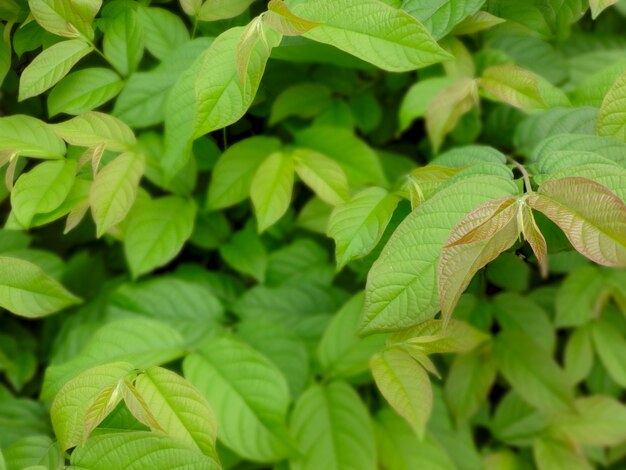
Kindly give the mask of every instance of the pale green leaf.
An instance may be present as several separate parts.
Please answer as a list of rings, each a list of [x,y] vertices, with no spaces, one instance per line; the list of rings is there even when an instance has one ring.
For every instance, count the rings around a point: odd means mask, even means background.
[[[219,250],[220,256],[232,267],[240,273],[251,276],[259,282],[263,283],[265,279],[268,261],[267,251],[260,238],[251,227],[249,227],[234,234],[232,238],[227,243],[220,245]]]
[[[352,260],[363,257],[373,250],[381,239],[399,201],[398,197],[379,187],[372,187],[359,192],[345,203],[338,206],[334,209],[329,220],[327,232],[329,236],[335,240],[337,265],[339,269]]]
[[[243,343],[232,339],[222,338],[211,342],[197,353],[191,354],[184,360],[183,367],[185,377],[203,393],[215,411],[218,424],[218,439],[228,447],[244,458],[260,461],[270,461],[279,460],[285,456],[286,446],[284,431],[284,422],[289,404],[289,389],[285,379],[275,365],[262,355]]]
[[[497,337],[494,347],[494,354],[500,371],[511,385],[514,391],[527,402],[545,413],[560,411],[568,411],[573,409],[573,391],[568,377],[552,358],[549,352],[536,346],[532,339],[523,333],[515,331],[503,331]]]
[[[362,329],[369,332],[404,328],[409,327],[434,316],[439,310],[436,274],[442,247],[447,240],[450,230],[467,214],[485,202],[509,195],[517,194],[518,189],[513,182],[500,177],[472,176],[447,186],[417,208],[402,222],[385,247],[368,275],[365,311]]]
[[[574,384],[576,384],[587,378],[591,371],[594,363],[594,356],[592,340],[590,328],[586,327],[576,328],[570,335],[565,346],[563,358],[565,372]]]
[[[73,295],[54,279],[49,276],[36,265],[22,259],[3,257],[0,260],[0,307],[5,309],[17,315],[29,318],[37,318],[49,315],[80,302],[80,299]]]
[[[108,149],[114,151],[125,151],[134,145],[136,140],[132,131],[128,126],[118,119],[112,116],[99,112],[91,111],[82,114],[64,122],[51,125],[55,133],[72,145],[83,147],[92,147],[102,144]]]
[[[172,54],[178,53],[180,47],[190,39],[189,32],[183,20],[176,14],[162,8],[140,6],[137,12],[139,22],[143,32],[145,47],[153,56],[160,60],[164,60]]]
[[[544,415],[521,399],[514,391],[509,391],[500,401],[496,407],[490,427],[491,432],[498,440],[514,446],[531,446],[534,437],[540,434],[547,427],[548,419]]]
[[[616,267],[626,267],[626,204],[606,187],[589,179],[578,177],[568,177],[549,181],[541,185],[537,195],[532,196],[527,200],[531,207],[542,212],[561,228],[576,250],[598,264]]]
[[[19,100],[21,101],[40,94],[47,90],[54,85],[65,76],[78,61],[91,52],[92,46],[82,40],[77,39],[73,39],[57,43],[45,49],[25,68],[20,77],[19,90]]]
[[[263,15],[263,21],[272,28],[282,34],[288,36],[299,36],[316,27],[320,24],[313,22],[304,19],[293,14],[287,5],[281,0],[270,0],[268,3],[268,9]]]
[[[45,29],[54,34],[65,37],[77,37],[81,34],[91,41],[93,39],[94,33],[91,23],[100,9],[102,2],[101,0],[85,0],[81,1],[73,0],[29,0],[28,5],[31,12],[36,21]]]
[[[626,120],[624,120],[624,113],[626,110],[626,74],[621,74],[615,81],[607,93],[600,107],[600,112],[597,119],[596,128],[598,135],[616,137],[622,141],[626,141]]]
[[[623,359],[626,352],[626,338],[611,324],[605,321],[594,322],[591,331],[591,335],[594,347],[597,354],[609,375],[614,381],[622,387],[626,387],[626,364]]]
[[[294,176],[294,163],[290,154],[279,151],[272,154],[258,167],[251,182],[250,195],[255,211],[259,232],[262,232],[279,220],[285,213],[289,207],[291,200]]]
[[[205,398],[188,382],[178,375],[166,369],[159,367],[153,367],[148,369],[136,379],[135,386],[164,432],[175,440],[185,444],[190,448],[199,450],[216,459],[215,442],[217,432],[215,418],[211,409]]]
[[[13,212],[18,222],[25,228],[29,228],[35,215],[47,213],[57,209],[67,197],[75,180],[76,161],[63,159],[41,163],[28,172],[21,175],[16,182],[11,195],[11,204]]]
[[[98,470],[129,469],[171,470],[177,468],[183,468],[187,470],[220,470],[221,466],[212,458],[195,451],[167,436],[141,431],[121,432],[106,434],[89,439],[85,444],[77,448],[71,455],[71,469],[77,470],[81,469]]]
[[[413,358],[409,353],[402,349],[395,347],[386,350],[372,357],[370,365],[377,387],[390,405],[408,422],[419,437],[424,435],[426,425],[432,410],[432,394],[430,381],[426,372]]]
[[[303,118],[312,118],[318,114],[331,103],[331,91],[326,85],[309,82],[304,82],[287,88],[279,94],[273,102],[269,122],[270,125],[277,123],[291,116],[297,116]]]
[[[492,28],[492,27],[507,21],[486,11],[477,11],[477,12],[461,21],[453,30],[452,33],[456,35],[467,35],[476,33],[488,29]]]
[[[133,370],[133,365],[126,362],[112,362],[112,363],[88,369],[65,384],[54,398],[50,412],[54,430],[62,450],[66,450],[75,446],[85,440],[90,433],[106,416],[112,409],[109,405],[116,404],[121,397],[118,387],[123,378]],[[98,413],[98,408],[108,413]]]
[[[200,9],[198,15],[198,19],[201,21],[216,21],[231,18],[239,15],[246,11],[249,6],[254,0],[206,0]]]
[[[321,23],[321,25],[308,31],[304,36],[319,42],[331,45],[373,64],[385,70],[398,72],[416,69],[446,60],[450,57],[434,40],[423,25],[405,12],[392,7],[377,0],[336,0],[332,2],[321,0],[312,0],[305,2],[299,2],[291,8],[294,14],[311,21]],[[355,21],[356,17],[362,20]]]
[[[10,42],[3,39],[0,43],[0,84],[1,86],[7,74],[10,69],[11,65],[12,50]],[[4,27],[0,29],[0,33],[4,36]]]
[[[571,272],[558,287],[555,302],[555,325],[559,327],[571,327],[580,326],[600,316],[608,292],[608,288],[603,271],[596,266],[583,266]]]
[[[75,357],[68,361],[51,365],[46,370],[41,396],[45,400],[51,400],[61,388],[65,384],[82,372],[93,367],[115,362],[127,362],[140,369],[169,362],[183,355],[183,339],[177,331],[166,325],[157,321],[139,318],[133,318],[110,322],[99,328]]]
[[[589,0],[589,4],[591,9],[592,14],[592,18],[595,20],[603,11],[614,4],[618,3],[618,0]]]
[[[122,76],[126,76],[135,71],[142,59],[144,48],[143,40],[142,25],[138,20],[137,13],[132,9],[126,9],[126,10],[108,20],[104,34],[103,45],[103,52],[105,56],[112,65]]]
[[[297,402],[291,416],[290,427],[302,456],[294,458],[290,461],[290,468],[294,470],[316,470],[322,468],[326,470],[342,470],[346,468],[357,468],[361,470],[373,470],[377,468],[373,427],[368,411],[357,393],[348,384],[341,382],[333,382],[325,386],[315,385],[308,389]]]
[[[63,464],[63,458],[57,443],[52,440],[48,435],[37,434],[26,437],[15,442],[3,450],[4,456],[6,460],[7,470],[45,470],[62,468]]]
[[[431,33],[437,39],[441,38],[447,34],[459,23],[467,17],[476,13],[485,2],[485,0],[442,0],[435,2],[423,2],[419,0],[403,0],[402,8],[422,23]]]
[[[118,94],[124,86],[118,75],[110,69],[93,67],[85,69],[69,74],[54,87],[48,97],[48,111],[51,117],[61,113],[76,115],[96,108],[110,100]]]
[[[91,186],[89,196],[89,201],[93,218],[96,224],[96,232],[99,237],[126,218],[135,200],[139,182],[145,170],[145,157],[141,154],[127,152],[116,157],[97,173]]]
[[[577,448],[572,444],[564,440],[553,438],[548,436],[536,439],[533,444],[533,454],[538,470],[552,470],[556,468],[565,468],[573,470],[590,470],[592,469],[581,450]]]
[[[346,201],[349,191],[347,178],[341,166],[332,159],[314,150],[303,148],[296,148],[291,153],[291,158],[293,158],[295,165],[295,170],[300,179],[322,200],[327,203],[333,205],[337,205]]]
[[[19,114],[0,118],[0,149],[6,151],[15,151],[22,155],[47,159],[57,159],[62,158],[65,154],[66,148],[64,143],[51,129],[47,124],[33,117]]]
[[[409,128],[414,120],[424,117],[429,106],[435,97],[444,89],[455,82],[453,79],[448,77],[435,77],[423,79],[418,81],[410,87],[404,96],[399,109],[399,132],[404,132]]]
[[[128,219],[124,241],[124,251],[133,277],[137,277],[169,262],[182,250],[184,244],[192,234],[197,207],[193,201],[174,196],[165,196],[138,205],[131,213]]]

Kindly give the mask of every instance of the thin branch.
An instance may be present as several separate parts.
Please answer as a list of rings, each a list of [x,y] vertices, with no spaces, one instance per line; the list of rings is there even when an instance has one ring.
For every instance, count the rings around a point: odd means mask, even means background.
[[[519,170],[522,175],[527,194],[533,193],[532,187],[530,179],[530,175],[524,166],[509,156],[507,156],[507,159]]]

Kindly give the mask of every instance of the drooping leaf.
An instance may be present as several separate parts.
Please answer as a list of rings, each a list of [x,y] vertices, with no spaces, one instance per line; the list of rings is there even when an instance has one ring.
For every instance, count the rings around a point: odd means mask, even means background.
[[[296,404],[291,417],[290,427],[301,454],[298,458],[291,459],[290,466],[295,470],[310,470],[322,468],[330,470],[338,470],[352,466],[364,470],[375,470],[376,460],[373,427],[366,408],[355,391],[344,382],[333,382],[325,386],[314,385],[303,394]]]
[[[21,259],[4,256],[0,258],[0,307],[20,316],[28,318],[37,318],[49,315],[80,302],[80,299],[69,292],[64,287],[33,263]]]
[[[130,149],[135,143],[135,137],[131,129],[121,121],[114,117],[100,112],[91,111],[82,114],[64,122],[51,125],[54,132],[70,144],[83,147],[90,147],[102,144],[109,150],[122,152]]]
[[[255,211],[259,232],[263,232],[281,218],[287,210],[291,201],[294,176],[294,161],[290,154],[279,151],[270,155],[258,167],[251,182],[250,195]]]
[[[528,202],[531,207],[542,212],[560,227],[577,251],[599,264],[616,267],[626,267],[626,206],[623,201],[605,187],[591,180],[579,177],[570,177],[548,181],[541,185],[537,194],[529,198]]]
[[[128,220],[124,241],[124,252],[132,274],[135,278],[169,262],[180,252],[184,244],[192,234],[197,207],[193,201],[174,196],[166,196],[145,202],[137,206],[131,213]]]
[[[357,1],[351,0],[339,0],[328,3],[322,0],[314,0],[306,2],[300,2],[293,6],[292,10],[297,16],[322,24],[305,33],[305,37],[334,46],[386,70],[399,72],[421,68],[448,59],[448,54],[438,46],[423,25],[406,13],[376,0]],[[354,18],[361,18],[365,20],[357,22]]]
[[[41,52],[26,68],[20,77],[19,96],[20,101],[39,95],[54,85],[65,76],[78,61],[88,54],[92,50],[92,46],[82,40],[74,39],[55,44]]]

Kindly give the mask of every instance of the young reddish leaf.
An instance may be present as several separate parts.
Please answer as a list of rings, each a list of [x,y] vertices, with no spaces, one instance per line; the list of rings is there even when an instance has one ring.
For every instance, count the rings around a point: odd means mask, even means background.
[[[269,26],[278,32],[286,36],[298,36],[303,34],[320,25],[321,23],[310,21],[302,18],[294,14],[282,0],[271,0],[268,4],[268,11],[264,13],[262,17],[264,22]]]
[[[521,213],[521,230],[525,240],[529,243],[537,259],[542,277],[547,277],[548,273],[547,245],[544,237],[537,225],[531,208],[524,204],[520,209]]]
[[[561,228],[576,250],[598,264],[614,267],[626,267],[626,204],[607,188],[591,180],[580,177],[568,177],[549,181],[541,185],[537,194],[529,197],[528,202],[531,207],[543,213]]]

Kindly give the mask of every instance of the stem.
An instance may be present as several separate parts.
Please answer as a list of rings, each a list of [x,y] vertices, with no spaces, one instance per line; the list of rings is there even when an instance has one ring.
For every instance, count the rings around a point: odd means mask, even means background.
[[[528,193],[533,193],[532,186],[530,180],[530,176],[528,172],[524,166],[509,156],[507,156],[507,159],[519,170],[522,175],[527,194]]]
[[[114,72],[116,72],[119,76],[123,78],[125,76],[118,69],[104,54],[93,42],[84,37],[81,38],[86,41],[99,56],[112,68]]]
[[[198,21],[198,17],[196,16],[194,16],[194,18],[192,30],[191,35],[191,39],[194,39],[197,31]]]

